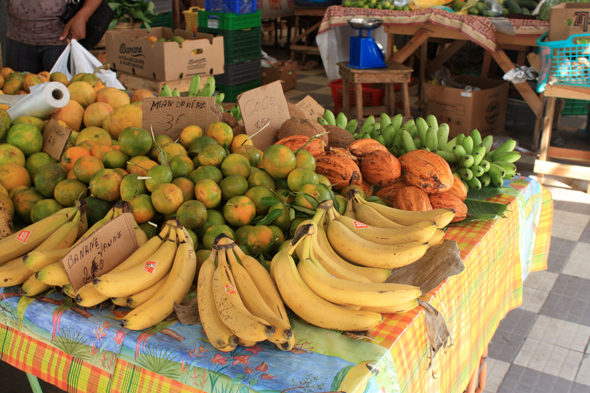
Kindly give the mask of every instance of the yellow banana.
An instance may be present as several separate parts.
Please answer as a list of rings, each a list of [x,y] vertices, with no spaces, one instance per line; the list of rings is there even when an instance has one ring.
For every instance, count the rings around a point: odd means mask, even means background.
[[[118,297],[116,298],[111,298],[111,302],[116,305],[119,306],[123,307],[127,307],[127,298],[125,297]]]
[[[283,351],[291,351],[295,345],[295,336],[293,335],[287,342],[279,344],[275,344],[277,348]]]
[[[368,205],[388,219],[403,225],[409,225],[423,221],[434,221],[439,228],[442,228],[450,224],[455,215],[454,212],[448,209],[435,209],[427,211],[416,212],[397,209],[372,202],[368,202],[358,196],[361,203]]]
[[[34,276],[30,276],[22,285],[20,292],[22,296],[35,296],[40,294],[44,292],[50,288],[50,286],[36,279]]]
[[[216,269],[215,262],[217,254],[217,250],[212,250],[210,256],[203,264],[199,272],[197,285],[198,295],[198,308],[200,320],[204,330],[210,342],[216,349],[224,352],[228,352],[234,349],[238,344],[239,340],[222,321],[219,314],[215,303],[213,291],[213,276]]]
[[[267,340],[274,343],[282,343],[288,340],[293,334],[290,324],[288,319],[283,319],[277,316],[269,307],[258,290],[253,280],[243,266],[239,264],[234,253],[230,248],[226,250],[221,250],[218,252],[225,252],[230,265],[231,271],[236,283],[238,291],[246,309],[254,315],[261,318],[266,321],[275,328],[275,333]]]
[[[285,302],[290,309],[303,319],[314,325],[328,329],[351,331],[366,330],[382,322],[382,314],[370,312],[350,310],[328,302],[317,295],[307,286],[301,277],[289,252],[294,251],[294,247],[288,247],[276,254],[272,261],[273,269],[273,277]]]
[[[437,229],[437,225],[433,222],[421,222],[404,227],[396,228],[381,228],[368,225],[362,222],[351,219],[348,217],[339,215],[333,208],[328,211],[330,220],[336,219],[357,235],[365,239],[376,243],[389,245],[416,242],[426,243],[432,237]]]
[[[345,211],[344,216],[348,217],[354,220],[358,219],[357,218],[357,216],[353,207],[353,200],[351,199],[349,199],[347,203],[347,206]]]
[[[386,218],[370,206],[358,202],[355,206],[357,220],[374,227],[395,229],[396,228],[403,228],[404,226],[390,220]]]
[[[7,262],[0,267],[0,287],[8,287],[21,284],[27,280],[30,277],[36,273],[25,266],[23,262],[22,257],[18,257],[14,259]]]
[[[249,347],[253,346],[257,344],[257,341],[248,341],[240,339],[239,340],[238,344],[243,347]]]
[[[67,248],[52,250],[41,251],[37,248],[24,256],[23,258],[25,265],[34,271],[38,271],[44,267],[57,262],[60,262],[63,257],[69,252],[71,248]]]
[[[122,325],[128,329],[135,330],[141,330],[153,326],[162,321],[174,311],[174,304],[180,304],[189,291],[196,273],[197,264],[195,251],[186,240],[182,229],[177,228],[177,237],[181,240],[176,252],[173,265],[170,274],[163,287],[150,299],[127,314],[122,321]]]
[[[94,285],[98,292],[108,297],[119,297],[128,296],[141,291],[157,283],[171,268],[174,261],[176,250],[176,231],[172,229],[168,238],[163,244],[160,237],[155,237],[156,240],[152,243],[149,241],[127,259],[137,263],[132,267],[126,270],[120,270],[116,272],[110,272],[94,279]],[[152,251],[158,244],[159,246],[155,252],[148,254],[148,251]]]
[[[260,294],[268,306],[278,318],[288,321],[288,315],[282,299],[277,287],[269,273],[257,260],[252,257],[248,256],[235,244],[232,249],[253,281]]]
[[[63,265],[60,261],[47,266],[35,273],[35,277],[40,281],[48,285],[61,287],[71,283],[68,277],[65,269]]]
[[[343,305],[374,306],[386,306],[409,302],[418,298],[422,294],[419,288],[409,285],[386,283],[360,283],[343,280],[333,277],[325,270],[321,268],[321,265],[316,265],[311,259],[307,258],[304,251],[304,259],[301,259],[298,264],[298,271],[305,282],[317,295],[330,302]]]
[[[0,241],[0,264],[1,264],[23,255],[35,249],[54,232],[65,223],[72,220],[77,210],[76,208],[66,208],[19,231],[1,240]]]
[[[63,285],[62,290],[63,294],[75,300],[76,294],[71,284],[69,284],[64,286]]]
[[[80,288],[76,293],[75,300],[77,304],[83,307],[90,308],[102,303],[109,298],[104,296],[95,289],[92,283],[88,283]]]
[[[232,274],[227,265],[226,254],[218,250],[217,256],[219,262],[216,270],[213,276],[213,287],[215,303],[221,319],[230,330],[234,334],[242,340],[251,341],[263,341],[272,336],[276,329],[266,321],[250,313],[244,305],[240,297],[239,291],[235,282]]]
[[[382,307],[374,306],[367,306],[361,307],[361,310],[377,312],[384,314],[388,314],[406,312],[411,310],[418,306],[418,299],[415,299],[409,302],[397,304],[389,306],[380,306]]]
[[[147,289],[131,296],[122,298],[116,298],[112,299],[113,303],[117,304],[114,299],[122,299],[123,305],[129,307],[133,309],[144,303],[154,296],[164,285],[166,281],[170,275],[168,272],[159,282]]]
[[[83,234],[80,238],[75,244],[75,245],[79,243],[85,239],[93,233],[102,227],[114,218],[114,208],[111,208],[107,213],[104,218],[98,221]]]
[[[77,238],[79,238],[83,236],[88,230],[89,229],[86,211],[87,211],[87,204],[76,201],[76,205],[81,213],[80,221],[79,221]]]
[[[364,239],[355,234],[339,221],[335,220],[330,222],[327,230],[327,234],[330,244],[339,255],[352,262],[364,266],[386,268],[391,269],[404,266],[416,261],[424,255],[428,248],[428,243],[424,244],[416,242],[397,245],[388,245],[378,244]]]
[[[429,245],[432,246],[438,244],[443,240],[445,233],[442,229],[437,229],[436,231],[428,241]]]

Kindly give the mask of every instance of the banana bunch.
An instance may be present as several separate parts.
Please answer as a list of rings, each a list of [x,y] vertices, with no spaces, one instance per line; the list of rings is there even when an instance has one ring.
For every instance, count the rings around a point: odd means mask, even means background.
[[[5,287],[24,284],[22,291],[23,295],[34,296],[50,288],[35,278],[35,272],[25,262],[30,252],[50,252],[69,248],[88,228],[86,217],[86,204],[82,202],[77,202],[75,207],[66,208],[15,233],[5,238],[0,241],[0,286]]]
[[[373,115],[369,116],[365,121],[358,132],[353,132],[353,136],[356,140],[361,139],[370,138],[376,140],[386,147],[393,153],[392,149],[396,135],[401,135],[401,130],[406,129],[411,130],[415,129],[414,120],[410,120],[403,125],[403,116],[399,114],[391,118],[386,114],[382,113],[378,123]]]
[[[37,295],[50,287],[61,287],[68,286],[71,288],[70,282],[61,260],[70,250],[113,219],[126,212],[130,212],[130,207],[128,203],[124,202],[119,202],[100,220],[93,225],[92,227],[88,228],[85,212],[80,216],[80,225],[78,225],[77,241],[72,241],[68,246],[50,249],[38,247],[24,256],[23,261],[25,267],[35,273],[23,285],[21,289],[21,293],[31,296]],[[137,240],[140,245],[145,243],[147,240],[145,233],[134,223]],[[96,304],[85,305],[87,308]]]
[[[349,121],[343,112],[340,112],[336,117],[330,109],[326,109],[324,113],[323,117],[318,117],[317,122],[323,126],[326,125],[336,126],[345,129],[351,133],[355,132],[358,126],[358,121],[355,119]]]
[[[171,267],[161,279],[152,286],[146,288],[142,291],[151,290],[150,295],[135,296],[134,308],[122,319],[122,327],[133,330],[142,330],[153,326],[162,321],[174,311],[174,304],[180,304],[189,291],[196,273],[197,261],[193,243],[188,231],[177,221],[175,226],[169,225],[169,234],[168,239],[152,256],[155,261],[150,258],[146,262],[139,265],[142,269],[149,264],[155,262],[158,266],[159,262],[155,257],[162,257],[165,248],[170,252],[166,246],[173,241],[176,249],[171,252],[173,259]],[[156,265],[154,275],[158,270]],[[129,268],[128,272],[135,268]]]
[[[247,255],[228,237],[222,234],[216,237],[211,254],[202,266],[198,276],[198,305],[199,315],[205,332],[211,344],[220,351],[229,352],[238,345],[251,346],[261,341],[267,340],[274,343],[279,349],[287,351],[293,348],[295,340],[285,308],[279,292],[267,270],[255,259]]]

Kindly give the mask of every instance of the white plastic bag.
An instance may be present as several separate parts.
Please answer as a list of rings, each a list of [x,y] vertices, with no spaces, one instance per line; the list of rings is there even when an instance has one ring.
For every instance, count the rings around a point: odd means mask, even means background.
[[[50,72],[62,72],[69,80],[74,75],[81,73],[93,73],[97,67],[103,66],[100,61],[74,39],[66,47]],[[124,90],[126,88],[117,80],[115,72],[108,70],[101,70],[95,75],[108,87],[113,87]],[[69,60],[69,70],[68,67],[68,58]]]

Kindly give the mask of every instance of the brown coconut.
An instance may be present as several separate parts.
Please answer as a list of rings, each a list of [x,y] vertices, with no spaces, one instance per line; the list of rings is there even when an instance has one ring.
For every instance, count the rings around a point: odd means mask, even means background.
[[[360,164],[361,171],[365,180],[370,183],[380,186],[385,186],[394,183],[401,175],[401,166],[397,158],[393,154],[379,150],[376,150],[364,156]]]
[[[346,149],[349,145],[355,141],[355,140],[351,133],[340,127],[329,125],[324,125],[325,131],[329,132],[328,137],[328,147],[336,147]]]
[[[326,131],[320,124],[311,121],[305,118],[293,117],[283,123],[278,132],[277,137],[279,140],[295,135],[301,135],[310,137],[321,134],[325,133]],[[325,144],[328,144],[328,135],[326,134],[319,137]]]
[[[222,117],[222,122],[226,123],[227,124],[231,127],[233,128],[237,126],[238,126],[238,121],[228,112],[223,112]]]
[[[236,125],[238,126],[233,127],[233,132],[234,136],[241,134],[246,134],[246,131],[245,126],[241,125]]]
[[[398,209],[410,211],[422,211],[433,210],[430,202],[429,197],[424,191],[417,187],[413,186],[409,186],[400,189],[394,201],[393,207]]]

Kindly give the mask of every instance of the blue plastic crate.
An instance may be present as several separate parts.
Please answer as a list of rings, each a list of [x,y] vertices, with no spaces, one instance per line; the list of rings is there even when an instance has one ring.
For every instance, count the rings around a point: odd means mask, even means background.
[[[541,67],[537,92],[543,92],[550,77],[556,79],[555,83],[563,85],[578,86],[590,84],[590,44],[579,44],[578,39],[590,39],[590,34],[579,34],[570,36],[568,39],[559,41],[545,41],[548,33],[544,33],[535,43],[541,48],[540,52],[541,56]]]
[[[257,0],[205,0],[205,7],[206,11],[210,11],[228,13],[242,14],[253,13],[257,11]]]

